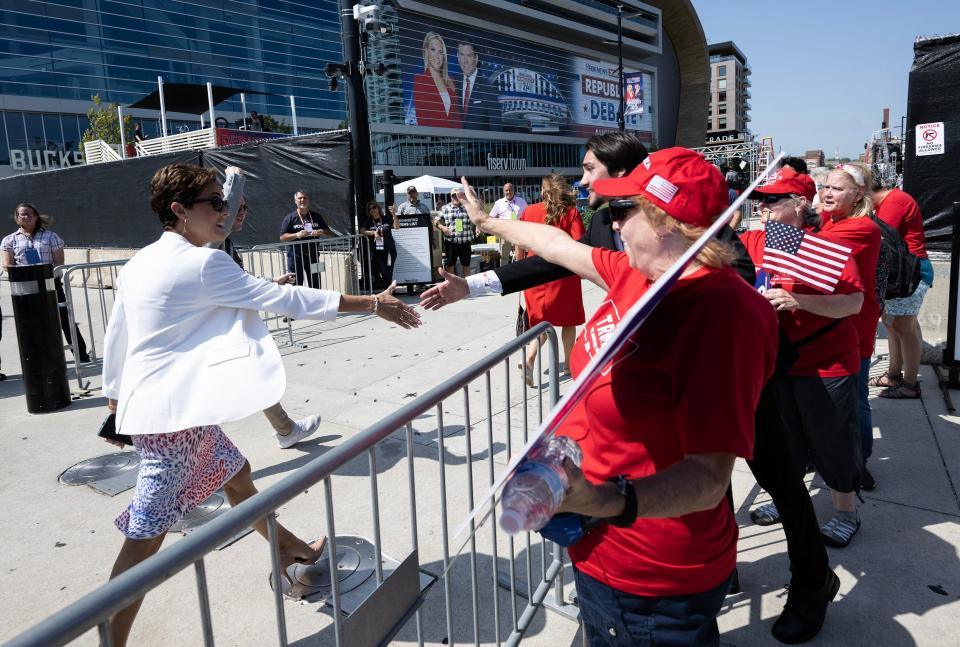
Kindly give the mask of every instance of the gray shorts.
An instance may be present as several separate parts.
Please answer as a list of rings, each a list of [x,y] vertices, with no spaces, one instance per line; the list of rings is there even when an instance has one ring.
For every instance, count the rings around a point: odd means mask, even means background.
[[[787,376],[780,379],[780,395],[781,415],[798,462],[804,466],[810,458],[827,485],[837,492],[859,491],[863,466],[856,405],[857,401],[857,375],[830,378]]]

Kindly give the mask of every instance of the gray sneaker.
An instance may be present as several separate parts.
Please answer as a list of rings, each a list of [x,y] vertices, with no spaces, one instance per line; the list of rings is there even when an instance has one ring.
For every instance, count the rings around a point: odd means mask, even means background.
[[[321,422],[321,414],[316,414],[294,422],[294,429],[287,435],[273,434],[276,440],[278,445],[281,449],[286,449],[292,447],[300,441],[306,439],[317,431]]]

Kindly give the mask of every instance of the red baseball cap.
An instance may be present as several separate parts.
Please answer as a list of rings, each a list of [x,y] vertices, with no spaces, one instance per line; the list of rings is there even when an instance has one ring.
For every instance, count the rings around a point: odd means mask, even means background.
[[[617,198],[641,195],[679,221],[695,226],[708,226],[729,204],[726,182],[718,169],[701,155],[689,149],[674,147],[653,152],[629,174],[623,177],[596,180],[591,186],[597,194],[610,198]]]
[[[778,194],[785,195],[790,194],[804,197],[810,202],[817,192],[815,183],[809,175],[798,173],[790,167],[782,167],[767,177],[766,181],[752,192],[750,196],[751,199],[758,199],[763,195]]]

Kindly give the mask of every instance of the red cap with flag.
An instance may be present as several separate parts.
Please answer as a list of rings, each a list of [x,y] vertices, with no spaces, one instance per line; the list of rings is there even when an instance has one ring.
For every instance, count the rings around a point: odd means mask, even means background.
[[[597,194],[610,198],[628,197],[642,195],[677,220],[695,226],[708,226],[729,204],[726,182],[718,169],[701,155],[689,149],[674,147],[653,152],[626,177],[596,180],[591,186]]]
[[[795,195],[804,197],[811,202],[816,192],[816,186],[812,178],[808,175],[798,173],[790,167],[782,167],[775,172],[768,176],[765,182],[754,190],[750,195],[750,199],[759,199],[763,194],[770,195]]]

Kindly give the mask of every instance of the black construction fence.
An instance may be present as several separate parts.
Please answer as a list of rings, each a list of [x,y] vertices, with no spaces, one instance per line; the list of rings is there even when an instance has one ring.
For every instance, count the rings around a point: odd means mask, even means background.
[[[293,194],[300,189],[310,195],[312,209],[322,215],[332,230],[341,235],[354,234],[350,135],[348,131],[332,131],[325,133],[247,143],[221,148],[177,152],[133,158],[124,161],[77,166],[66,169],[15,176],[0,180],[0,215],[7,213],[10,232],[15,228],[12,218],[16,204],[27,201],[55,220],[52,227],[70,247],[105,247],[140,248],[156,240],[161,231],[159,220],[149,206],[149,183],[154,173],[163,166],[174,163],[198,164],[217,169],[221,182],[228,165],[242,168],[247,177],[245,192],[249,215],[242,231],[231,236],[235,243],[241,245],[278,242],[281,220],[294,208]]]
[[[909,77],[904,177],[904,190],[916,199],[923,215],[927,250],[950,252],[953,233],[953,202],[960,200],[960,35],[918,40],[914,46],[914,61]],[[943,153],[937,154],[917,155],[916,126],[943,122]]]

